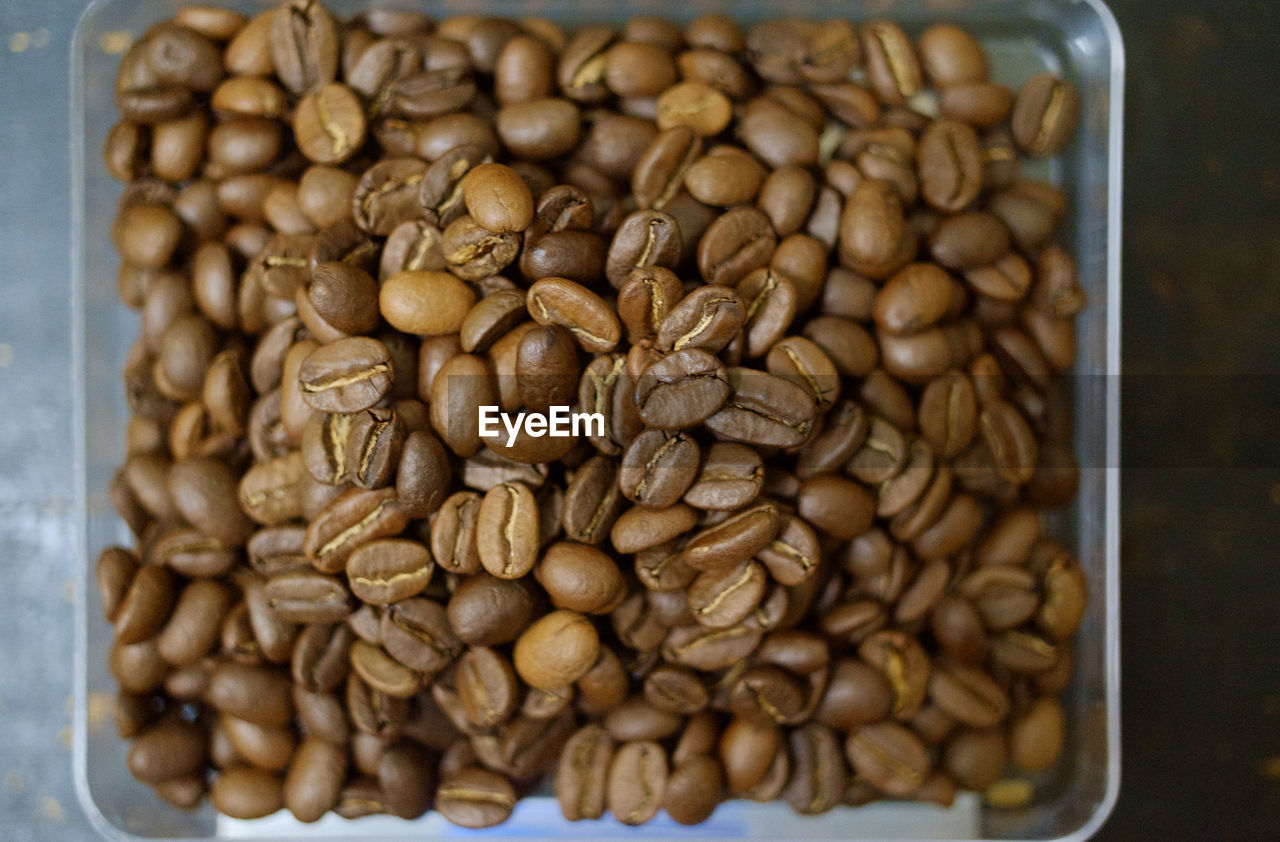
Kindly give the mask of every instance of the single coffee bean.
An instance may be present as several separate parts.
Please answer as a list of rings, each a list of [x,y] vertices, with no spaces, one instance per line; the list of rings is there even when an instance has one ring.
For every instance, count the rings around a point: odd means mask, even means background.
[[[211,459],[195,457],[176,461],[170,471],[168,486],[174,505],[186,520],[206,534],[231,546],[243,546],[252,531],[251,522],[236,504],[236,476],[225,464]]]
[[[759,603],[765,592],[766,576],[764,567],[755,561],[748,560],[735,565],[718,567],[701,572],[689,586],[689,606],[698,622],[709,628],[725,628],[733,626],[744,620]]]
[[[463,649],[462,643],[452,630],[444,608],[437,603],[420,596],[392,603],[383,614],[379,626],[382,643],[388,654],[409,668],[431,676],[446,668]]]
[[[927,749],[909,729],[895,723],[885,722],[861,727],[850,734],[845,744],[845,752],[855,772],[863,777],[873,786],[886,794],[900,797],[908,795],[920,788],[924,782],[931,765]]]
[[[534,213],[533,198],[529,189],[514,170],[501,164],[480,164],[469,171],[462,183],[464,200],[468,213],[480,224],[492,232],[523,231],[532,221]]]
[[[624,453],[618,480],[622,494],[632,501],[650,508],[664,508],[678,502],[694,480],[698,467],[699,451],[692,439],[682,433],[671,435],[658,430],[651,430],[638,436]]]
[[[988,71],[986,58],[981,46],[971,34],[957,26],[946,24],[936,24],[926,29],[920,36],[919,47],[921,62],[928,77],[939,88],[947,88],[954,85],[986,81]]]
[[[597,295],[581,285],[564,278],[545,278],[534,283],[527,294],[527,306],[530,314],[537,323],[544,325],[558,325],[566,328],[585,351],[598,354],[612,350],[621,337],[621,326],[611,308]]]
[[[656,266],[672,268],[679,262],[682,246],[680,231],[675,219],[662,211],[649,209],[634,212],[626,217],[615,232],[606,261],[606,275],[614,288],[620,288],[633,270]]]
[[[321,164],[335,164],[344,161],[357,152],[364,143],[366,127],[363,109],[354,92],[346,86],[338,83],[329,83],[303,97],[294,112],[292,127],[299,148],[308,159]]]
[[[166,661],[177,666],[191,666],[207,655],[217,642],[218,632],[231,606],[232,598],[226,587],[216,581],[195,580],[183,588],[165,625],[157,637],[157,650]]]
[[[516,642],[514,653],[515,668],[522,678],[531,686],[547,689],[571,683],[584,675],[594,664],[599,647],[598,635],[594,627],[582,614],[568,610],[558,610],[545,615],[527,628]]]
[[[347,564],[347,576],[353,593],[366,603],[387,604],[413,596],[425,589],[429,583],[434,569],[434,563],[427,548],[419,542],[399,539],[385,539],[369,542],[352,553]]]
[[[709,693],[706,687],[694,671],[688,668],[662,663],[646,676],[644,683],[644,694],[650,705],[667,712],[684,715],[696,713],[706,707],[710,699]]]
[[[490,827],[501,823],[508,818],[515,805],[516,795],[509,781],[496,773],[484,769],[472,767],[461,770],[443,779],[435,793],[435,807],[449,821],[462,827],[475,828]]]
[[[657,122],[660,129],[667,130],[680,126],[686,126],[701,137],[712,137],[723,131],[728,125],[732,116],[732,104],[725,95],[708,85],[698,82],[680,82],[668,88],[659,95],[656,105],[657,111]]]
[[[869,529],[875,516],[875,505],[871,495],[863,486],[852,480],[836,475],[820,475],[803,480],[796,501],[798,511],[802,518],[838,540],[851,540]]]
[[[336,498],[313,519],[307,528],[305,550],[314,565],[323,572],[336,572],[343,569],[351,554],[361,545],[377,538],[397,535],[407,525],[408,515],[398,503],[393,488],[383,488],[376,491],[353,489]]]
[[[696,508],[715,511],[730,511],[742,508],[752,502],[760,493],[764,480],[763,464],[759,453],[748,446],[727,442],[716,442],[706,452],[706,456],[695,478],[683,498],[687,504]]]
[[[635,392],[641,416],[649,425],[663,429],[675,429],[689,427],[706,419],[722,407],[731,394],[726,369],[713,355],[699,348],[688,347],[677,351],[648,367],[637,383]]]
[[[573,401],[581,376],[577,348],[569,331],[557,325],[538,325],[524,332],[516,349],[515,370],[517,399],[521,405],[533,412],[549,413],[551,406],[567,406]]]
[[[1011,121],[1014,136],[1020,148],[1029,155],[1036,158],[1054,155],[1064,148],[1075,128],[1079,110],[1079,100],[1074,86],[1046,72],[1034,76],[1025,83],[1019,92],[1013,110]]]
[[[567,542],[557,542],[547,549],[535,572],[539,584],[547,591],[553,606],[589,614],[608,614],[620,603],[626,592],[625,583],[616,563],[601,551],[590,546]]]
[[[668,764],[665,752],[658,743],[651,741],[639,741],[622,744],[614,754],[610,764],[607,781],[606,802],[611,813],[623,824],[641,825],[653,818],[663,803],[668,777]]]
[[[705,420],[706,426],[721,436],[755,445],[793,447],[801,444],[810,436],[817,407],[805,389],[783,378],[763,372],[741,367],[733,367],[727,370],[731,393],[725,406]]]
[[[929,681],[929,696],[944,711],[964,724],[980,728],[991,727],[1000,722],[1007,715],[1009,708],[1009,699],[1005,691],[993,677],[978,668],[943,660],[934,665]]]
[[[567,741],[560,755],[558,768],[554,779],[555,793],[563,815],[570,821],[600,818],[604,813],[606,797],[606,784],[611,761],[614,753],[614,742],[600,725],[584,725]]]
[[[698,267],[706,283],[728,286],[734,286],[751,271],[766,266],[776,247],[777,236],[767,215],[753,207],[745,206],[732,209],[716,219],[703,235],[698,244],[697,255]]]
[[[565,491],[564,500],[563,525],[566,536],[572,540],[586,544],[599,544],[605,539],[623,508],[622,495],[619,489],[617,465],[614,461],[602,455],[598,455],[585,462],[573,475]]]
[[[519,578],[531,571],[537,560],[539,527],[537,502],[529,488],[520,482],[508,482],[490,489],[485,495],[478,510],[476,524],[476,541],[480,562],[492,575],[506,579]]]
[[[325,623],[341,622],[350,612],[350,596],[346,586],[339,578],[312,571],[303,570],[294,572],[282,572],[269,579],[263,591],[267,604],[279,619],[285,622]]]
[[[384,397],[391,387],[393,379],[390,357],[386,346],[374,339],[363,337],[353,337],[335,342],[317,349],[305,358],[298,373],[302,399],[315,409],[328,412],[355,412],[371,407]]]
[[[683,298],[669,313],[658,328],[657,346],[663,350],[679,351],[689,348],[698,348],[712,354],[720,352],[734,337],[746,321],[746,311],[740,298],[734,290],[724,286],[706,285]]]
[[[932,674],[929,658],[916,638],[899,631],[879,631],[865,639],[860,645],[858,651],[861,658],[884,675],[893,693],[894,699],[892,713],[895,719],[909,719],[925,700]]]
[[[483,647],[473,647],[460,657],[454,669],[454,679],[462,705],[469,720],[478,728],[491,728],[503,722],[515,711],[518,699],[518,687],[515,672],[504,656],[495,650]]]

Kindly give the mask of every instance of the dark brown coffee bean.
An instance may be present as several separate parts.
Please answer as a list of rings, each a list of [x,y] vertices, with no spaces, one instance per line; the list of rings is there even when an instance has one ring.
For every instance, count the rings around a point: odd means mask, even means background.
[[[658,333],[658,347],[664,350],[680,351],[687,348],[698,348],[713,354],[723,349],[736,335],[746,321],[746,310],[736,292],[728,287],[709,285],[699,288],[678,303],[661,323]]]
[[[706,528],[691,538],[681,551],[680,558],[684,563],[697,570],[711,570],[727,568],[745,561],[767,546],[776,536],[780,527],[780,520],[777,506],[771,502],[764,502],[741,511],[713,526]]]
[[[463,649],[462,643],[452,630],[444,608],[437,603],[423,598],[411,598],[390,605],[383,614],[379,624],[382,643],[388,654],[404,665],[428,675],[435,674],[447,667]]]
[[[687,347],[677,351],[648,367],[637,383],[635,393],[641,417],[649,425],[663,429],[678,429],[692,426],[706,419],[722,407],[730,395],[730,386],[725,368],[711,353],[696,347]]]
[[[335,342],[318,349],[306,357],[299,371],[302,398],[311,406],[321,411],[332,412],[354,412],[371,407],[384,397],[389,390],[393,379],[390,357],[385,345],[374,339],[363,337],[354,337]]]
[[[555,792],[563,815],[570,821],[601,818],[605,808],[607,776],[614,751],[614,742],[600,725],[588,725],[575,732],[564,746],[555,777]]]
[[[789,741],[792,764],[791,778],[782,796],[796,812],[810,815],[824,813],[838,805],[844,792],[846,778],[840,743],[831,729],[815,723],[810,723],[792,732]]]
[[[614,288],[620,288],[633,270],[654,266],[674,268],[680,259],[682,246],[679,228],[674,218],[659,210],[649,209],[634,212],[625,218],[615,233],[606,260],[606,275]]]
[[[725,442],[718,442],[711,445],[694,481],[684,495],[685,503],[700,509],[719,511],[733,511],[751,503],[759,494],[764,480],[764,470],[760,455],[755,450],[744,445]]]
[[[395,489],[398,503],[410,518],[424,518],[439,508],[448,489],[452,471],[444,447],[431,432],[418,430],[409,433],[404,442],[396,471]]]
[[[698,134],[687,125],[679,124],[666,129],[655,136],[636,163],[631,176],[631,186],[640,207],[661,210],[672,200],[681,189],[685,173],[701,152],[702,143]]]
[[[664,800],[668,776],[668,766],[665,752],[658,743],[650,741],[626,742],[614,753],[608,772],[606,800],[610,812],[623,824],[634,825],[644,824],[655,816]]]
[[[577,347],[570,332],[564,328],[556,325],[538,325],[523,333],[516,351],[515,370],[517,397],[521,405],[533,412],[548,413],[552,406],[568,406],[574,398],[581,377]]]
[[[763,566],[751,559],[731,566],[721,566],[701,572],[689,586],[689,606],[698,622],[709,628],[725,628],[733,626],[744,620],[759,603],[765,592],[766,576]]]
[[[112,597],[116,604],[113,610],[116,642],[126,644],[136,644],[151,637],[162,628],[168,620],[174,603],[174,582],[172,574],[164,567],[146,566],[136,570],[127,583],[121,583],[118,596]],[[104,566],[100,560],[99,570]],[[108,595],[104,591],[104,601]]]
[[[731,392],[725,407],[706,419],[706,426],[721,436],[756,445],[792,447],[802,444],[810,435],[817,407],[805,389],[779,377],[763,372],[740,367],[727,369]]]
[[[493,575],[505,579],[519,578],[531,571],[537,560],[539,526],[537,501],[528,487],[518,482],[507,482],[488,490],[480,504],[476,521],[476,536],[477,550],[481,564]]]
[[[310,624],[303,628],[295,640],[291,662],[292,676],[297,685],[313,693],[329,692],[335,689],[347,675],[349,665],[348,654],[354,635],[347,625]]]
[[[805,520],[838,540],[851,540],[869,529],[875,516],[875,504],[869,492],[857,482],[837,475],[818,475],[805,480],[801,485],[796,501],[798,511]]]
[[[734,286],[751,271],[766,266],[776,247],[777,237],[768,216],[753,207],[733,208],[716,219],[699,241],[697,252],[698,266],[704,280],[709,284]]]
[[[563,521],[566,536],[573,540],[587,544],[598,544],[605,539],[624,506],[617,482],[617,464],[603,455],[597,455],[586,462],[574,473],[565,491]]]
[[[624,454],[618,481],[622,494],[632,501],[651,508],[664,508],[679,502],[693,481],[698,468],[699,452],[696,444],[682,432],[672,435],[653,429],[642,434],[630,445]]]

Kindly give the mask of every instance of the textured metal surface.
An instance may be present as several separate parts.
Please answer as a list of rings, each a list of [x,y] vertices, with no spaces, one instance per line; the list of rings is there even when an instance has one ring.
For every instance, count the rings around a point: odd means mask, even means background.
[[[73,507],[70,390],[67,62],[68,46],[81,3],[37,3],[16,1],[0,4],[0,244],[0,454],[0,646],[0,808],[6,840],[95,838],[75,798],[70,775],[71,669],[74,601],[71,514]]]

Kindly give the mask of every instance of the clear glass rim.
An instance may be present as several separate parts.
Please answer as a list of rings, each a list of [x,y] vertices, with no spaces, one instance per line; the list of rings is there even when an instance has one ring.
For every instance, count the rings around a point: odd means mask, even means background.
[[[1120,746],[1121,711],[1120,594],[1120,439],[1122,174],[1125,56],[1123,40],[1116,18],[1104,0],[1050,0],[1065,5],[1084,4],[1096,14],[1107,36],[1110,59],[1109,81],[1106,282],[1106,440],[1104,597],[1105,601],[1104,677],[1107,720],[1107,779],[1105,793],[1086,822],[1058,839],[1076,841],[1091,838],[1109,818],[1118,799],[1122,770]],[[72,771],[78,801],[95,830],[105,839],[147,842],[184,842],[185,838],[138,836],[118,827],[101,812],[89,787],[87,769],[88,715],[87,659],[88,645],[89,580],[94,550],[88,546],[86,319],[84,243],[86,182],[85,62],[86,34],[100,12],[120,0],[93,0],[79,16],[70,47],[71,272],[69,276],[72,319],[71,356],[74,494],[73,545],[77,548],[75,632]],[[592,839],[589,830],[574,838]]]

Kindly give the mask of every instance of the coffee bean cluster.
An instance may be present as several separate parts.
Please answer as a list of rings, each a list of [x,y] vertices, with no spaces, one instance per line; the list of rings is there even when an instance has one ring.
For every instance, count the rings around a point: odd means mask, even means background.
[[[949,804],[957,790],[1025,791],[1005,778],[1050,768],[1064,743],[1063,693],[1087,593],[1080,563],[1044,530],[1043,511],[1070,503],[1076,486],[1069,393],[1059,375],[1074,363],[1074,317],[1086,303],[1071,256],[1054,242],[1067,208],[1057,187],[1019,177],[1019,158],[1054,155],[1068,142],[1079,107],[1071,84],[1040,74],[1015,91],[990,80],[982,47],[965,31],[940,23],[912,37],[892,22],[772,20],[744,29],[722,16],[602,25],[371,11],[343,24],[314,0],[296,0],[248,19],[225,9],[188,6],[142,35],[122,59],[114,93],[122,118],[105,140],[106,169],[126,185],[112,234],[120,254],[119,295],[142,319],[123,377],[131,410],[126,457],[110,493],[137,546],[106,548],[96,564],[130,771],[173,805],[192,808],[206,796],[230,817],[439,813],[466,828],[495,825],[547,780],[568,819],[704,821],[724,799],[783,800],[805,815],[889,797]],[[577,436],[482,437],[478,414],[486,404],[514,413],[568,405],[604,420]]]

